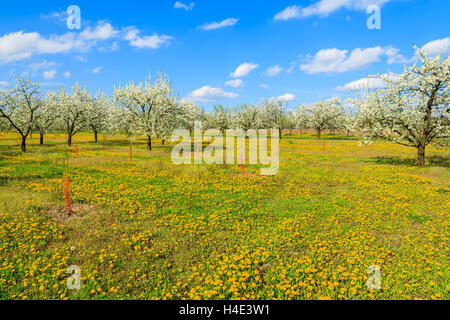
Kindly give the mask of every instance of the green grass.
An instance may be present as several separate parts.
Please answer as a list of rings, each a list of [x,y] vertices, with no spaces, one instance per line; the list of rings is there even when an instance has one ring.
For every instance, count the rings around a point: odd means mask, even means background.
[[[352,136],[325,135],[326,149],[311,135],[285,135],[280,144],[280,170],[276,176],[259,176],[259,165],[245,165],[246,176],[241,176],[239,165],[172,165],[170,158],[171,145],[161,146],[159,141],[154,141],[154,151],[147,151],[143,139],[133,146],[133,163],[129,159],[129,145],[124,136],[107,137],[104,150],[101,141],[94,145],[91,134],[76,135],[74,145],[78,145],[79,157],[75,159],[73,149],[66,146],[62,135],[46,137],[47,145],[39,146],[35,136],[26,154],[20,153],[14,134],[2,134],[0,142],[0,299],[320,299],[449,299],[449,244],[450,224],[448,151],[431,148],[427,151],[430,160],[423,169],[413,166],[414,150],[381,141],[361,148]],[[382,290],[369,290],[366,285],[367,267],[378,264],[382,271]],[[79,290],[68,290],[66,268],[76,264],[81,270],[83,287]],[[74,214],[67,215],[64,210],[63,188],[66,176],[70,178],[71,194]]]

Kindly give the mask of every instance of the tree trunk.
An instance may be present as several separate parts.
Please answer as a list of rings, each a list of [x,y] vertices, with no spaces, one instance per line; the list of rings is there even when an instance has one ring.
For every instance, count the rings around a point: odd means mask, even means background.
[[[26,152],[26,137],[22,136],[21,147],[22,152]]]
[[[42,133],[40,133],[40,145],[43,145],[44,143],[44,134]]]
[[[320,139],[321,137],[321,130],[319,129],[317,129],[317,138]]]
[[[95,141],[96,144],[98,141],[98,132],[96,131],[94,131]]]
[[[148,136],[147,144],[147,148],[150,152],[152,149],[152,143],[151,136]]]
[[[165,144],[165,139],[163,137],[162,139],[161,143],[162,141],[162,146],[166,145]]]
[[[68,138],[68,146],[71,147],[72,145],[72,137],[69,133]]]
[[[425,147],[421,145],[417,149],[417,162],[418,166],[424,166],[425,164]]]

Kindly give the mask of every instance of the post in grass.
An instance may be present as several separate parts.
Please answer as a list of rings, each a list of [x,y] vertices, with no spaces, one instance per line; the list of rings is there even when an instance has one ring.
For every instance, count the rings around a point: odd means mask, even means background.
[[[70,214],[72,212],[71,207],[70,190],[70,184],[69,177],[66,177],[65,183],[64,186],[64,191],[65,205],[65,209],[66,213]]]

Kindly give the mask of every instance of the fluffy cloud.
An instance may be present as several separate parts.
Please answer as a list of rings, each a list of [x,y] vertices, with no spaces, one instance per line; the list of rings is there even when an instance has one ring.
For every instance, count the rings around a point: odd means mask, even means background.
[[[233,79],[235,80],[230,80],[225,82],[225,85],[232,87],[238,88],[236,87],[242,87],[244,85],[242,80],[240,79]]]
[[[301,64],[300,69],[310,74],[319,73],[339,73],[362,68],[375,62],[379,61],[382,56],[386,56],[388,59],[388,63],[397,63],[408,62],[403,56],[399,54],[397,49],[390,47],[384,48],[379,46],[377,47],[363,49],[359,48],[355,49],[348,56],[348,50],[340,50],[336,48],[320,50],[313,57],[309,56],[307,63]]]
[[[141,37],[139,36],[140,30],[134,27],[130,27],[125,29],[125,34],[124,39],[129,41],[130,45],[139,48],[144,48],[157,49],[164,45],[168,46],[173,37],[165,35],[159,35],[155,33],[151,36],[145,36]]]
[[[233,99],[238,97],[238,94],[231,92],[227,92],[220,88],[213,88],[209,86],[203,86],[203,87],[195,90],[190,94],[187,97],[188,100],[191,100],[197,102],[211,102],[216,100],[229,99]]]
[[[387,84],[382,79],[374,78],[364,78],[357,80],[335,88],[335,90],[340,91],[352,91],[368,89],[376,89],[384,87]]]
[[[165,35],[160,36],[155,33],[151,36],[147,36],[139,37],[139,30],[133,27],[125,28],[123,32],[119,32],[109,23],[101,21],[94,28],[88,27],[79,33],[72,32],[68,32],[61,35],[53,35],[46,37],[37,32],[27,32],[21,31],[13,32],[0,36],[0,63],[9,63],[30,58],[34,55],[45,54],[54,54],[65,53],[73,51],[84,52],[88,51],[100,41],[108,41],[122,34],[123,39],[128,40],[131,46],[142,48],[149,48],[156,49],[167,43],[173,38]],[[118,42],[112,44],[110,52],[118,48]]]
[[[97,74],[101,71],[102,67],[97,67],[93,69],[92,72],[92,73]]]
[[[67,33],[61,36],[53,36],[49,38],[45,38],[36,32],[26,33],[21,31],[6,34],[0,38],[0,63],[6,63],[30,58],[34,54],[53,54],[67,52],[74,49],[82,50],[86,48],[83,41],[76,39],[75,34],[71,33]]]
[[[265,84],[261,84],[260,87],[265,89],[269,88],[269,86]]]
[[[229,18],[219,22],[217,22],[207,23],[203,25],[198,27],[199,29],[208,31],[226,27],[231,26],[233,26],[240,20],[236,18]]]
[[[83,30],[79,35],[81,39],[86,40],[90,40],[95,41],[99,40],[104,41],[114,37],[118,35],[119,31],[115,30],[112,25],[106,22],[100,21],[102,22],[98,22],[98,25],[94,28],[88,27]]]
[[[277,97],[270,98],[272,99],[275,99],[281,101],[285,103],[288,103],[293,101],[296,100],[296,96],[294,94],[290,93],[287,93],[281,96]]]
[[[187,11],[189,11],[193,9],[195,4],[196,3],[192,2],[188,5],[185,4],[181,2],[177,1],[176,3],[175,1],[174,8],[179,9],[183,9]]]
[[[67,79],[71,77],[71,73],[68,71],[67,71],[63,73],[63,76]]]
[[[273,77],[277,75],[282,72],[283,69],[277,64],[277,65],[269,67],[265,72],[265,75],[268,77]]]
[[[295,18],[300,18],[301,16],[301,7],[294,5],[286,8],[282,11],[276,14],[274,18],[274,20],[279,21],[283,21]]]
[[[231,77],[237,78],[246,76],[253,70],[255,69],[260,65],[252,63],[247,63],[247,62],[238,66],[233,73],[230,74]]]
[[[306,7],[302,7],[294,5],[286,8],[280,12],[275,15],[274,20],[279,21],[283,21],[296,18],[303,18],[313,16],[327,16],[333,12],[343,8],[350,10],[365,10],[371,5],[376,5],[380,6],[392,0],[320,0]]]
[[[57,71],[53,69],[53,70],[44,71],[43,73],[43,77],[47,80],[53,79],[57,73]]]
[[[286,8],[275,15],[274,19],[277,21],[283,21],[287,20],[294,19],[304,18],[312,16],[320,16],[325,17],[337,10],[344,8],[350,10],[365,10],[371,5],[376,5],[380,6],[392,0],[320,0],[306,7],[302,7],[294,5]]]
[[[386,86],[386,82],[384,80],[377,78],[372,77],[368,78],[364,78],[354,81],[348,83],[342,86],[339,86],[335,88],[335,90],[340,91],[354,91],[376,89],[382,88]],[[390,80],[394,80],[398,77],[394,74],[385,74],[386,78]]]
[[[442,55],[449,55],[450,53],[450,37],[446,37],[448,38],[439,39],[432,41],[429,42],[422,47],[423,50],[427,51],[428,54],[432,55],[436,55],[440,53]]]

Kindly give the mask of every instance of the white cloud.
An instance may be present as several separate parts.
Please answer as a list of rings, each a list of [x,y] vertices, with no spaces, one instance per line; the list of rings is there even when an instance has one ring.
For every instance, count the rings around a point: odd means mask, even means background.
[[[63,73],[63,76],[67,79],[71,77],[71,73],[68,71],[67,71]]]
[[[88,51],[100,41],[107,41],[121,34],[112,25],[104,21],[100,21],[95,28],[88,27],[79,33],[72,32],[68,32],[61,35],[53,35],[46,37],[37,32],[27,32],[21,31],[13,32],[0,36],[0,63],[8,63],[31,58],[33,55],[46,54],[54,54],[65,53],[73,51],[84,52]],[[155,33],[151,36],[138,37],[139,30],[134,27],[124,28],[125,34],[123,38],[129,41],[130,45],[135,47],[156,49],[169,42],[173,38],[165,35],[160,36]],[[109,51],[115,51],[118,47],[118,43],[114,42],[108,49],[103,48],[102,50]]]
[[[265,84],[261,84],[260,86],[261,88],[265,88],[265,89],[269,88],[269,86]]]
[[[95,41],[99,40],[104,41],[114,37],[118,35],[119,31],[115,30],[111,24],[104,21],[100,21],[94,29],[90,27],[85,28],[79,35],[81,39],[93,41]]]
[[[185,9],[183,10],[189,11],[193,9],[195,4],[194,2],[189,3],[189,5],[187,5],[181,2],[177,1],[176,3],[175,1],[174,8],[179,9]]]
[[[48,38],[43,37],[37,32],[25,33],[21,31],[6,34],[0,38],[0,63],[6,63],[30,58],[34,54],[53,54],[67,52],[74,49],[82,50],[86,50],[88,46],[85,42],[76,38],[74,33],[67,33],[60,36],[52,36]]]
[[[359,48],[355,49],[348,55],[348,50],[340,50],[336,48],[320,50],[313,57],[309,56],[308,58],[308,62],[300,66],[301,70],[311,74],[318,73],[339,73],[362,68],[375,62],[379,61],[382,56],[387,56],[389,64],[394,63],[402,63],[407,61],[402,55],[398,54],[398,50],[391,47],[383,48],[378,46],[376,47],[363,49]]]
[[[296,18],[303,18],[313,16],[320,16],[325,17],[337,10],[344,8],[350,10],[355,10],[364,11],[371,5],[376,5],[380,6],[392,0],[320,0],[306,7],[302,7],[294,5],[286,8],[282,11],[278,13],[274,16],[274,20],[279,21],[283,21]]]
[[[385,87],[387,84],[385,81],[379,78],[371,77],[367,77],[354,81],[350,82],[342,86],[338,86],[333,90],[342,91],[353,91],[364,90],[377,89]],[[392,74],[384,74],[384,75],[388,80],[392,80],[399,79],[397,75],[390,73]]]
[[[198,102],[211,102],[216,100],[227,99],[233,99],[238,97],[238,94],[231,92],[227,92],[220,88],[213,88],[209,86],[203,86],[203,87],[195,90],[190,94],[187,97],[188,100],[190,100]]]
[[[292,62],[291,65],[285,72],[289,74],[292,73],[295,67],[295,62]]]
[[[273,77],[277,75],[282,72],[283,69],[277,64],[277,65],[269,67],[265,72],[265,75],[268,77]]]
[[[219,22],[217,22],[207,23],[203,25],[198,27],[199,29],[206,30],[213,30],[230,26],[233,26],[240,20],[236,18],[229,18]]]
[[[335,88],[335,90],[340,91],[352,91],[368,89],[376,89],[380,88],[385,87],[386,83],[382,79],[374,78],[363,78],[358,80],[357,80]]]
[[[231,77],[236,78],[247,76],[252,70],[256,69],[259,65],[257,64],[251,63],[247,63],[247,62],[238,66],[233,73],[230,74]]]
[[[146,48],[157,49],[164,45],[168,46],[173,37],[165,35],[159,35],[155,33],[151,36],[147,36],[139,37],[140,30],[134,27],[130,27],[125,29],[126,35],[125,33],[124,39],[128,40],[131,46],[139,48]]]
[[[287,93],[283,95],[275,98],[276,97],[274,97],[270,99],[275,99],[283,102],[288,103],[293,101],[296,100],[296,96],[294,94],[290,93]]]
[[[92,73],[97,74],[101,71],[102,67],[97,67],[93,69],[92,72]]]
[[[240,79],[233,79],[235,80],[230,80],[225,82],[225,85],[232,87],[238,88],[236,87],[242,87],[244,84],[242,80]]]
[[[446,37],[448,38],[438,39],[427,43],[421,48],[424,50],[430,55],[434,55],[434,56],[440,53],[442,56],[449,55],[450,53],[450,37]]]
[[[53,69],[52,70],[44,71],[43,73],[43,77],[47,80],[53,79],[57,73],[57,71]]]
[[[295,18],[297,18],[301,17],[301,7],[294,5],[286,8],[282,11],[276,14],[274,18],[277,22],[279,20],[283,21]]]
[[[48,69],[55,66],[57,64],[54,62],[49,62],[46,60],[41,61],[43,62],[34,63],[29,65],[30,69],[31,69],[35,72],[39,71],[41,69]]]

